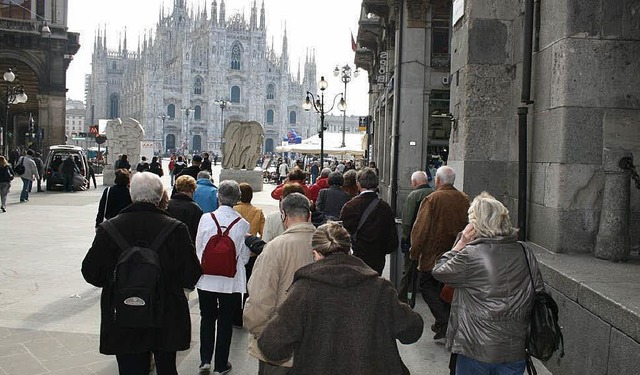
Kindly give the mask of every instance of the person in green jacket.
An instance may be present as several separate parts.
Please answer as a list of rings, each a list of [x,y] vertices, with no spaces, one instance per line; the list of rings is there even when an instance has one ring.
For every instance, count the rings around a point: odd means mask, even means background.
[[[429,184],[430,182],[427,175],[424,171],[415,171],[411,177],[411,185],[414,190],[408,196],[404,205],[402,217],[402,238],[401,247],[404,254],[404,268],[402,277],[398,291],[398,297],[400,301],[407,303],[408,301],[409,278],[411,271],[416,269],[416,262],[410,259],[409,254],[411,231],[413,225],[416,219],[416,216],[422,200],[434,191]]]

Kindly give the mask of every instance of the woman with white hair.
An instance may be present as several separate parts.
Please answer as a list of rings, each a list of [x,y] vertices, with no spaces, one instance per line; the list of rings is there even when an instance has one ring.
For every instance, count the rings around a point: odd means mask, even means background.
[[[468,211],[469,224],[459,235],[452,250],[445,253],[437,262],[432,272],[434,278],[455,288],[446,337],[446,347],[457,357],[455,375],[486,374],[522,375],[525,369],[525,343],[535,291],[543,290],[543,283],[535,256],[522,244],[516,241],[517,228],[512,228],[507,207],[484,191],[474,199]]]

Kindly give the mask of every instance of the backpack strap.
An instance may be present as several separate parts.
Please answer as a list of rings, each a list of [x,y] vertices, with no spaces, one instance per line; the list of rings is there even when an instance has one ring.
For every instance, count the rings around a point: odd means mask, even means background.
[[[531,269],[525,245],[520,241],[517,242],[521,245],[522,248],[529,273],[530,277],[530,281],[534,292],[535,294],[535,285],[534,283]]]
[[[162,230],[159,234],[153,241],[150,246],[150,250],[151,249],[157,252],[160,246],[181,222],[177,220],[173,219],[166,224],[164,226]]]
[[[222,235],[222,232],[221,227],[216,217],[212,211],[211,214],[210,214],[213,220],[217,227],[218,232],[217,235],[220,236]]]
[[[229,232],[234,225],[243,217],[239,216],[228,225],[224,233],[224,235],[227,235],[228,237]]]
[[[100,225],[110,236],[116,243],[122,251],[126,251],[130,246],[115,225],[108,220],[107,220],[100,224]]]
[[[357,236],[357,234],[364,224],[364,223],[378,204],[380,200],[379,197],[376,196],[370,203],[365,210],[362,215],[356,229],[351,237],[352,242],[356,242]]]

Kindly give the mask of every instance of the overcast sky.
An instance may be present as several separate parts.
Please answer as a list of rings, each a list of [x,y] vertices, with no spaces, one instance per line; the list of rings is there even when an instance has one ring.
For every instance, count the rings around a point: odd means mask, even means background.
[[[354,54],[351,49],[350,33],[356,36],[361,0],[265,0],[267,31],[269,43],[274,35],[276,51],[281,51],[282,38],[285,22],[288,36],[291,73],[295,76],[299,58],[303,67],[307,47],[316,49],[318,81],[323,74],[329,83],[328,94],[333,95],[343,91],[344,84],[332,74],[335,64],[343,65],[347,63],[353,66]],[[68,23],[69,31],[80,32],[81,47],[71,64],[67,74],[68,98],[84,101],[84,76],[91,72],[91,56],[96,28],[106,24],[108,32],[107,36],[109,47],[117,49],[118,45],[117,38],[126,26],[128,38],[128,50],[137,50],[138,35],[143,35],[144,31],[154,28],[158,20],[159,11],[164,4],[167,13],[172,9],[174,0],[69,0],[69,13]],[[368,87],[366,73],[352,80],[347,89],[348,114],[367,115]],[[244,12],[248,23],[253,0],[225,0],[227,19],[237,12]],[[189,7],[194,7],[207,5],[207,11],[211,12],[211,0],[186,0]],[[257,6],[259,12],[262,0],[258,0]]]

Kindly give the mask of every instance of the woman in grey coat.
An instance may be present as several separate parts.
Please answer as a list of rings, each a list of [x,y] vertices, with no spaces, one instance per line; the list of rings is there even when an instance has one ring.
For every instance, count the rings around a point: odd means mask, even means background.
[[[456,375],[487,373],[522,375],[525,369],[525,344],[535,292],[544,288],[537,261],[532,253],[516,240],[517,229],[511,226],[508,210],[490,194],[484,192],[475,198],[469,209],[469,224],[458,236],[453,249],[442,256],[436,264],[432,272],[436,279],[455,288],[445,345],[453,354],[457,354]],[[535,291],[530,280],[530,274],[525,256],[529,262],[534,279]]]
[[[341,210],[345,203],[351,199],[350,195],[341,188],[344,182],[343,175],[339,172],[333,172],[329,174],[328,181],[329,188],[320,190],[317,202],[317,209],[323,213],[328,219],[335,220],[339,219]]]

